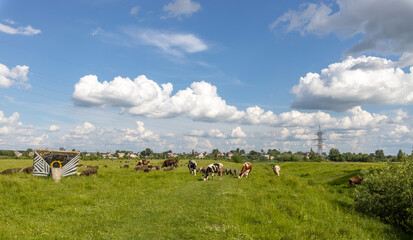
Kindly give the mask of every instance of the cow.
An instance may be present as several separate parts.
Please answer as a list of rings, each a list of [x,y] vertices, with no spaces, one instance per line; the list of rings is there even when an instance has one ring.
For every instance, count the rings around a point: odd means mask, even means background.
[[[165,160],[162,164],[162,168],[171,166],[178,167],[178,160],[176,159],[169,159]]]
[[[98,174],[97,173],[98,168],[87,168],[79,175],[82,176],[89,176],[94,174]]]
[[[222,180],[223,173],[224,171],[223,164],[221,163],[214,163],[207,166],[204,176],[204,181],[208,180],[209,175],[212,175],[212,180],[214,180],[214,174],[216,173],[220,176],[220,180]]]
[[[123,167],[124,168],[129,168],[129,165],[125,164]],[[121,167],[121,168],[122,168],[122,167]]]
[[[19,172],[21,172],[29,174],[33,172],[33,166],[29,166],[24,168]]]
[[[354,187],[356,183],[357,184],[361,184],[361,183],[363,180],[363,178],[359,177],[355,176],[357,177],[353,177],[349,179],[349,188]]]
[[[277,165],[276,164],[273,168],[274,173],[278,176],[280,175],[280,167]]]
[[[1,172],[0,174],[6,175],[7,174],[13,174],[20,171],[22,169],[20,168],[14,168],[10,169],[7,169]]]
[[[195,161],[191,160],[188,162],[188,166],[190,173],[196,175],[197,169],[197,163]]]
[[[243,165],[242,169],[238,177],[238,178],[242,178],[245,174],[246,178],[248,178],[250,171],[251,173],[252,167],[252,166],[250,162],[245,162]]]
[[[200,167],[199,172],[205,173],[206,172],[206,168],[204,167]]]
[[[147,165],[151,162],[148,160],[143,160],[145,159],[141,160],[140,160],[137,165],[138,166],[143,165]]]

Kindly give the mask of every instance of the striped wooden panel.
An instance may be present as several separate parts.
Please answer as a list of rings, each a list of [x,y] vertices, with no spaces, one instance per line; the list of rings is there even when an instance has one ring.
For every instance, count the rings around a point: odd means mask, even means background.
[[[76,174],[77,172],[77,167],[79,163],[79,161],[80,155],[78,154],[77,156],[70,160],[67,164],[62,167],[62,176],[64,177]]]
[[[36,152],[35,153],[36,155],[34,159],[33,166],[33,175],[37,176],[41,176],[45,177],[49,175],[51,171],[51,169],[50,167],[44,159]]]

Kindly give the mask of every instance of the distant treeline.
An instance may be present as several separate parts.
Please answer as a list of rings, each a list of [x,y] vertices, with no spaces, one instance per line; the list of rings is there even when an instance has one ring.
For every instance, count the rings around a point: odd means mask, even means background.
[[[281,152],[276,149],[270,149],[267,151],[261,150],[260,152],[253,150],[247,153],[245,150],[237,148],[226,153],[221,153],[218,149],[214,149],[211,153],[204,152],[202,158],[203,159],[213,160],[226,159],[236,162],[242,162],[249,161],[258,162],[276,161],[280,162],[321,161],[348,162],[374,162],[399,161],[409,157],[411,157],[400,150],[397,156],[385,155],[383,150],[380,149],[375,151],[375,153],[350,153],[352,152],[341,153],[337,148],[331,148],[328,154],[324,153],[320,155],[312,151],[308,152]],[[148,148],[135,154],[139,158],[164,159],[171,158],[167,156],[173,152],[170,150],[163,152],[157,153]],[[28,149],[25,151],[17,151],[23,154],[21,157],[16,156],[14,151],[10,150],[0,150],[0,159],[11,158],[32,158],[32,156],[29,157],[29,153],[34,151],[32,149]],[[105,154],[98,152],[93,153],[81,152],[81,156],[83,160],[95,160],[102,159]],[[193,152],[175,154],[175,158],[184,160],[197,158],[199,153]],[[117,150],[112,155],[117,158],[121,158],[121,152],[125,159],[133,151]]]

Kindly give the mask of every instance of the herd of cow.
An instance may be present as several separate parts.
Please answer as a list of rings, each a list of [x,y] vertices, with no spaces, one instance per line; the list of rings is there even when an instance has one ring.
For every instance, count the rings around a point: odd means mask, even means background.
[[[236,176],[238,172],[237,169],[224,169],[223,163],[214,163],[210,164],[206,167],[198,167],[196,161],[190,160],[187,165],[190,173],[195,175],[199,172],[203,173],[203,180],[207,181],[210,175],[213,181],[214,179],[214,174],[220,176],[221,181],[224,174],[229,175],[234,175]],[[169,159],[164,161],[163,160],[161,167],[157,166],[151,166],[149,160],[140,160],[135,167],[134,170],[148,172],[154,170],[160,170],[162,167],[162,171],[169,171],[174,169],[178,166],[179,160],[175,159]],[[92,175],[97,173],[99,166],[83,166],[83,164],[79,164],[78,167],[81,168],[86,167],[82,172],[77,173],[77,175],[86,176]],[[1,172],[2,175],[17,173],[15,172],[32,173],[33,171],[33,165],[22,169],[20,168],[7,169]],[[238,178],[246,177],[247,179],[252,169],[252,164],[249,162],[245,162],[242,167],[241,171],[239,173]],[[357,177],[353,177],[349,179],[349,187],[353,187],[357,184],[361,184],[364,178]],[[273,167],[273,171],[278,177],[280,174],[280,168],[277,164]],[[129,168],[129,165],[126,164],[120,168]],[[102,166],[107,168],[107,165]],[[126,160],[125,163],[129,163]]]

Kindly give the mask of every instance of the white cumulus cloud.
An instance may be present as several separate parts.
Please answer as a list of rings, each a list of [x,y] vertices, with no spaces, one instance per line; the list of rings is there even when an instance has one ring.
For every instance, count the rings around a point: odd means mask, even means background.
[[[329,65],[328,68],[321,70],[321,74],[315,73],[309,73],[300,79],[299,84],[292,88],[291,92],[296,95],[296,99],[292,103],[292,107],[300,109],[324,109],[338,111],[343,111],[359,105],[393,105],[397,104],[406,105],[411,105],[413,102],[413,76],[412,72],[413,68],[410,68],[410,72],[406,72],[391,61],[383,58],[362,56],[356,58],[348,57],[343,61]]]
[[[164,11],[168,12],[168,17],[179,17],[183,15],[186,16],[190,16],[201,9],[201,5],[199,3],[191,1],[192,0],[175,0],[174,2],[170,2],[169,4],[164,6],[163,9]]]
[[[175,95],[171,96],[173,88],[172,83],[162,84],[160,86],[155,82],[146,78],[146,76],[142,75],[132,80],[128,78],[116,77],[113,81],[100,83],[95,75],[88,75],[81,78],[79,82],[75,85],[75,89],[72,96],[77,105],[86,106],[117,107],[121,107],[130,114],[159,118],[163,117],[186,116],[196,120],[211,121],[232,121],[240,119],[244,114],[235,107],[229,105],[218,95],[216,87],[204,81],[192,83],[190,87],[186,89],[178,91]]]
[[[247,136],[243,131],[239,125],[238,127],[237,127],[233,129],[232,128],[231,137],[236,138],[243,138]]]
[[[24,65],[17,65],[14,67],[10,69],[6,66],[2,64],[0,64],[0,88],[8,88],[12,86],[13,85],[21,85],[26,87],[30,87],[30,83],[27,83],[28,79],[27,75],[29,71],[29,67]]]

